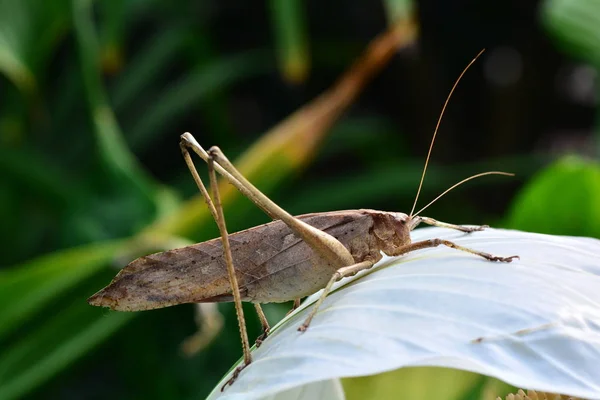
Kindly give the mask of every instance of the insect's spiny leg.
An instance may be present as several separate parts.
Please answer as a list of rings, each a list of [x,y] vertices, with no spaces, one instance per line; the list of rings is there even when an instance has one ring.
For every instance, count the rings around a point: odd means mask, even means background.
[[[187,147],[191,144],[182,137],[180,144],[181,151],[187,166],[197,186],[205,200],[213,217],[216,221],[218,218],[216,209],[214,204],[211,198],[196,169],[190,154]]]
[[[219,147],[213,145],[208,152],[214,159],[219,168],[219,172],[223,174],[242,194],[247,197],[273,219],[284,219],[283,214],[292,218],[289,214],[273,202],[243,176],[234,166],[220,149]]]
[[[208,152],[214,159],[218,171],[224,170],[228,175],[233,177],[232,183],[249,199],[273,219],[280,219],[314,250],[332,265],[337,267],[341,267],[345,265],[351,265],[355,262],[349,251],[336,239],[324,231],[315,228],[299,219],[294,217],[275,203],[265,195],[242,175],[221,151],[218,147],[212,147]]]
[[[237,368],[233,376],[227,384],[231,384],[237,377],[243,368],[250,364],[252,360],[245,321],[239,288],[233,262],[229,240],[229,236],[227,230],[220,198],[216,174],[214,167],[214,162],[209,153],[208,168],[210,180],[217,217],[216,221],[221,235],[224,256],[226,264],[233,296],[239,327],[244,356],[244,365]]]

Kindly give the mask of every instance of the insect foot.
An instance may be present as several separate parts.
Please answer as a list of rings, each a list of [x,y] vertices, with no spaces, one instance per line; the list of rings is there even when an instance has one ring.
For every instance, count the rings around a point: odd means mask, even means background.
[[[258,336],[255,342],[255,344],[257,348],[261,346],[263,342],[268,336],[270,332],[269,328],[262,333],[262,334]]]
[[[467,232],[468,233],[478,231],[482,231],[490,227],[488,226],[490,225],[480,225],[482,226],[466,227],[462,227],[464,228],[463,232]]]
[[[520,259],[520,257],[516,255],[514,256],[506,257],[492,256],[489,258],[487,259],[490,261],[507,262],[507,263],[512,262],[513,259]]]
[[[221,392],[223,392],[225,388],[229,385],[230,386],[233,384],[240,374],[242,370],[246,368],[249,364],[250,363],[245,363],[242,365],[237,367],[234,371],[231,378],[221,387]]]

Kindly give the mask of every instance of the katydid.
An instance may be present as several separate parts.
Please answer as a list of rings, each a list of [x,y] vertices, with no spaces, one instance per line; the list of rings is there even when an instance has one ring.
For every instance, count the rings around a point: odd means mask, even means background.
[[[232,384],[243,368],[250,364],[252,360],[241,302],[246,301],[254,303],[263,327],[263,333],[257,343],[265,338],[269,329],[268,323],[260,307],[260,303],[293,301],[296,308],[300,299],[322,289],[322,294],[298,330],[306,331],[323,301],[336,281],[371,267],[382,258],[382,252],[389,256],[397,256],[417,250],[443,245],[480,256],[490,261],[510,262],[519,256],[501,257],[461,246],[453,242],[436,238],[415,242],[411,241],[410,232],[421,223],[469,232],[481,230],[486,227],[466,227],[442,222],[419,215],[430,203],[418,212],[414,212],[441,119],[451,96],[459,81],[476,57],[462,72],[447,98],[437,123],[413,206],[410,214],[363,209],[306,214],[294,217],[273,202],[249,182],[229,161],[217,146],[205,151],[189,133],[182,134],[180,145],[186,163],[220,230],[220,238],[139,258],[133,261],[117,274],[109,285],[88,299],[89,304],[121,311],[134,311],[154,309],[185,303],[224,302],[233,301],[236,307],[244,356],[244,364],[236,369],[227,384]],[[218,191],[216,171],[224,177],[268,215],[274,221],[228,235]],[[190,149],[207,162],[212,192],[211,196],[197,173],[190,155]],[[454,185],[437,197],[435,201],[457,186],[471,179],[490,174],[511,175],[503,172],[491,171],[471,176]]]

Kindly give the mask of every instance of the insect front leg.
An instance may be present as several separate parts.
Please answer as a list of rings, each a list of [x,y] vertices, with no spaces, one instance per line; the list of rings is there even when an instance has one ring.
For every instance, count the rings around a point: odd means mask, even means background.
[[[435,219],[427,217],[416,216],[414,217],[415,223],[414,221],[414,226],[418,225],[421,221],[429,225],[445,228],[458,230],[464,232],[468,233],[476,231],[481,231],[490,226],[486,225],[469,227],[447,223],[435,220]]]
[[[331,290],[334,283],[344,277],[351,276],[363,270],[371,268],[374,264],[373,261],[367,260],[359,263],[338,269],[333,275],[324,289],[320,297],[304,322],[298,329],[298,331],[302,332],[306,331],[317,312],[320,306]]]
[[[465,247],[444,239],[435,238],[411,243],[407,245],[398,248],[397,251],[389,255],[396,256],[422,249],[435,247],[442,245],[479,256],[491,261],[506,262],[510,262],[514,259],[518,259],[519,256],[502,257],[493,255],[492,254],[472,249]]]

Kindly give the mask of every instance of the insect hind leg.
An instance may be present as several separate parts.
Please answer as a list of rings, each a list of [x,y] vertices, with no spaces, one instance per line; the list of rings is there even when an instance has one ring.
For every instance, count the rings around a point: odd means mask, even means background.
[[[312,320],[316,314],[320,306],[330,292],[334,283],[344,277],[351,276],[363,270],[371,268],[374,265],[374,261],[367,260],[356,264],[340,268],[335,272],[327,284],[313,308],[304,322],[298,329],[298,331],[303,332],[307,330]]]
[[[212,156],[208,154],[196,143],[194,138],[189,134],[181,136],[180,147],[185,161],[193,177],[195,182],[203,196],[220,231],[223,249],[223,253],[226,263],[229,280],[232,291],[238,322],[244,357],[244,364],[236,369],[233,376],[221,389],[222,390],[229,384],[233,383],[243,368],[250,364],[252,360],[245,321],[239,289],[229,242],[229,237],[226,226],[219,191],[215,169],[215,163]],[[190,154],[189,155],[188,146],[190,148],[200,156],[207,162],[212,193],[212,198],[211,198],[196,169]]]

